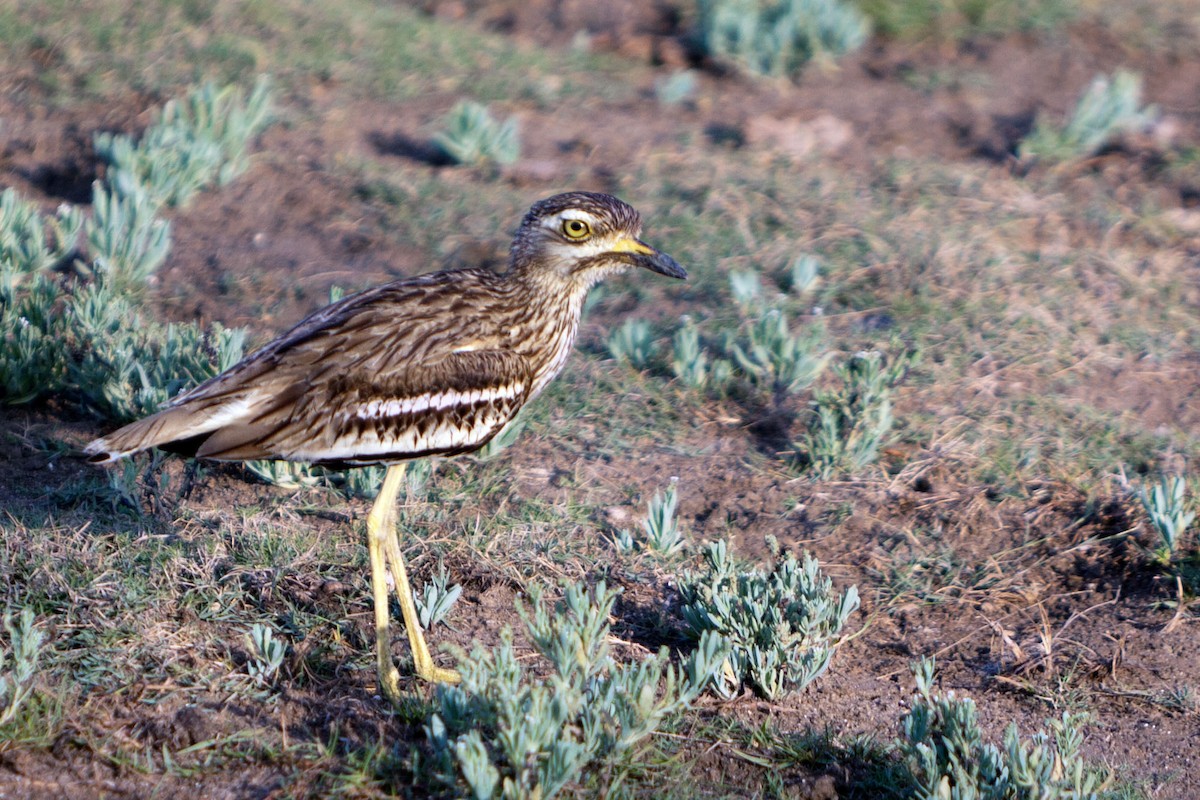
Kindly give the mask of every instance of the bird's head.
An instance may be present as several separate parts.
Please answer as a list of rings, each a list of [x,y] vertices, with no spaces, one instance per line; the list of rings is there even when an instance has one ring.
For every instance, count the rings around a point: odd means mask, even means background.
[[[674,259],[639,240],[642,219],[634,208],[611,195],[587,192],[571,192],[554,196],[535,203],[526,215],[514,239],[511,252],[511,267],[515,273],[541,278],[558,279],[577,286],[590,287],[605,276],[634,267],[642,267],[670,277],[685,279],[688,274]]]

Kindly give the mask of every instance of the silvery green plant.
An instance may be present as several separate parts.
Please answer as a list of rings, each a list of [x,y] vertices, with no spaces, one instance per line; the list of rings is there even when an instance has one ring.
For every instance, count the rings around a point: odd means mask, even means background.
[[[123,194],[113,191],[97,181],[93,186],[93,213],[85,225],[89,255],[93,261],[93,268],[106,280],[126,285],[144,284],[165,260],[171,247],[170,222],[157,217],[158,207],[145,192],[139,191]]]
[[[803,295],[815,289],[820,284],[820,261],[814,255],[805,254],[796,257],[792,262],[788,270],[788,282],[790,291],[797,295]]]
[[[3,626],[8,635],[8,644],[0,643],[0,727],[13,720],[20,708],[32,692],[32,684],[45,639],[44,633],[36,627],[33,609],[23,608],[14,623],[11,612],[6,612],[3,618]]]
[[[317,474],[323,474],[324,483],[347,497],[374,500],[381,488],[388,468],[379,464],[346,470],[324,471],[316,467]],[[404,477],[405,483],[406,498],[410,501],[423,495],[435,468],[434,459],[423,458],[408,461]]]
[[[437,462],[431,458],[409,460],[405,474],[405,482],[406,500],[412,501],[425,495],[430,481],[436,469]],[[382,475],[379,482],[382,483]]]
[[[127,458],[105,471],[107,490],[105,494],[114,513],[123,508],[140,515],[142,508],[139,498],[140,494],[140,479],[144,471],[149,472],[139,458]]]
[[[485,462],[489,461],[503,452],[519,439],[525,427],[525,420],[519,413],[516,418],[509,423],[482,448],[474,453],[474,459]]]
[[[1089,156],[1096,153],[1122,134],[1145,129],[1158,118],[1158,110],[1155,106],[1141,107],[1142,80],[1139,74],[1119,68],[1110,76],[1098,75],[1083,93],[1066,125],[1060,128],[1049,123],[1043,118],[1039,118],[1033,132],[1020,143],[1017,154],[1023,159],[1041,158],[1053,161],[1062,161]]]
[[[250,657],[246,665],[247,673],[257,687],[265,689],[272,687],[286,655],[286,645],[274,636],[274,631],[270,627],[261,623],[255,623],[245,637]]]
[[[1157,483],[1148,487],[1144,485],[1139,490],[1138,495],[1144,510],[1158,538],[1158,543],[1148,551],[1155,561],[1163,566],[1170,566],[1174,561],[1186,535],[1197,514],[1191,509],[1186,494],[1187,486],[1184,478],[1177,476],[1163,476]]]
[[[673,346],[672,369],[677,378],[687,386],[696,389],[703,389],[708,385],[710,374],[707,354],[701,345],[698,328],[690,318],[685,317],[683,325],[677,330],[673,337]]]
[[[371,465],[352,469],[332,471],[322,475],[323,481],[326,485],[337,490],[344,496],[349,498],[374,499],[380,491],[386,472],[386,466]],[[410,473],[406,473],[406,478],[411,479]],[[322,471],[318,470],[319,476]]]
[[[0,401],[9,404],[25,403],[60,388],[64,379],[67,354],[60,316],[63,292],[62,281],[50,268],[63,262],[74,252],[84,220],[78,209],[63,205],[53,217],[44,217],[34,204],[23,200],[10,188],[0,194]]]
[[[649,502],[647,516],[643,519],[644,545],[648,551],[661,555],[674,555],[684,548],[685,541],[675,516],[678,502],[677,493],[677,480],[673,478],[665,493],[656,492]]]
[[[669,107],[682,105],[691,101],[696,91],[697,80],[695,72],[690,70],[677,70],[666,76],[660,77],[655,80],[654,87],[656,99],[661,105]]]
[[[729,274],[730,289],[735,302],[744,313],[751,311],[760,306],[763,300],[763,289],[760,276],[757,272],[751,270],[743,271],[733,270]]]
[[[503,165],[515,163],[521,154],[517,121],[514,117],[500,123],[495,120],[486,106],[473,101],[460,101],[452,109],[446,120],[446,130],[434,137],[434,142],[454,163],[477,166],[492,163]]]
[[[753,74],[775,77],[793,76],[812,60],[831,61],[860,47],[870,34],[869,20],[857,7],[842,0],[699,0],[699,37],[702,46],[709,55],[737,66]]]
[[[632,554],[637,548],[637,543],[631,532],[626,529],[616,530],[612,535],[611,541],[616,550],[622,554]]]
[[[815,326],[800,334],[792,334],[786,316],[780,309],[770,309],[744,327],[742,337],[729,343],[728,350],[735,363],[754,384],[776,394],[795,393],[807,388],[819,377],[828,362],[829,354],[820,350],[823,339],[823,330]]]
[[[45,218],[34,203],[23,200],[11,186],[0,194],[0,292],[10,293],[27,277],[48,270],[66,258],[76,247],[83,224],[83,214],[76,208],[66,204],[61,205],[53,217]]]
[[[807,553],[799,560],[791,553],[781,557],[776,542],[769,540],[776,561],[770,569],[738,569],[724,539],[709,545],[702,572],[686,572],[680,582],[684,618],[693,636],[700,637],[714,632],[730,643],[730,653],[714,682],[718,692],[731,697],[745,684],[764,697],[773,700],[802,690],[826,671],[839,644],[842,629],[860,604],[856,585],[839,594],[833,591],[832,581],[821,572],[818,560]]]
[[[426,727],[433,772],[448,793],[479,798],[552,798],[569,785],[581,782],[590,768],[599,768],[649,736],[670,717],[686,709],[711,680],[726,654],[724,642],[718,636],[708,635],[680,668],[670,664],[665,647],[658,655],[633,664],[619,664],[609,655],[609,618],[617,594],[600,581],[591,592],[580,583],[567,587],[561,605],[552,612],[537,588],[531,591],[532,612],[519,608],[535,648],[553,669],[545,680],[528,676],[513,647],[511,631],[503,631],[500,646],[488,652],[478,647],[460,666],[462,685],[436,687],[435,711]]]
[[[218,87],[210,81],[190,92],[181,100],[172,100],[166,103],[155,121],[136,144],[130,136],[98,133],[94,141],[96,152],[108,165],[107,180],[112,192],[123,199],[143,195],[155,207],[184,205],[199,191],[214,184],[225,185],[244,172],[248,165],[248,145],[270,123],[272,102],[269,78],[261,76],[247,97],[235,86]]]
[[[131,421],[154,412],[178,393],[200,383],[237,362],[244,352],[245,329],[227,329],[217,324],[209,333],[193,324],[163,326],[144,319],[131,310],[119,295],[111,294],[101,282],[88,286],[74,297],[70,306],[73,344],[79,353],[68,366],[68,388],[96,411],[115,421]]]
[[[310,465],[302,463],[274,460],[254,460],[244,462],[244,466],[249,472],[265,482],[278,487],[289,490],[297,490],[314,487],[322,484],[322,476],[315,471]]]
[[[974,700],[957,697],[953,691],[941,695],[933,692],[934,660],[926,659],[914,665],[916,688],[909,713],[903,718],[901,748],[913,780],[913,796],[926,800],[1098,800],[1107,784],[1107,775],[1088,766],[1080,756],[1086,714],[1063,712],[1060,718],[1046,720],[1051,732],[1039,732],[1023,741],[1014,722],[1005,733],[1003,748],[984,742]]]
[[[13,283],[20,277],[46,269],[53,265],[53,254],[48,244],[43,217],[35,204],[22,200],[11,186],[0,194],[0,274]]]
[[[449,574],[444,565],[439,562],[438,572],[424,585],[422,591],[414,593],[414,600],[420,624],[424,630],[428,630],[443,620],[461,596],[463,590],[460,584],[449,585]]]
[[[609,336],[607,344],[610,353],[618,362],[626,363],[639,370],[646,368],[657,349],[657,344],[650,325],[647,321],[639,319],[628,319]]]
[[[20,286],[11,285],[0,289],[0,396],[5,404],[21,404],[62,388],[66,373],[67,351],[58,314],[61,290],[57,281],[44,272],[39,272]]]
[[[837,386],[816,391],[811,402],[812,414],[807,432],[796,444],[797,453],[808,469],[819,478],[828,478],[840,472],[854,472],[875,461],[881,448],[889,442],[894,420],[892,413],[892,397],[894,389],[915,359],[915,355],[910,353],[887,364],[879,351],[864,351],[856,354],[835,367]]]

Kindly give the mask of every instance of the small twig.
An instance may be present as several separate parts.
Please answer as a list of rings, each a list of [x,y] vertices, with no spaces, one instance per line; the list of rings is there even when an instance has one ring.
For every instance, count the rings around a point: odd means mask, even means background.
[[[1193,619],[1186,616],[1185,612],[1188,606],[1185,602],[1184,597],[1184,590],[1181,576],[1175,575],[1177,595],[1176,609],[1174,616],[1159,633],[1166,634],[1171,633],[1184,623]]]

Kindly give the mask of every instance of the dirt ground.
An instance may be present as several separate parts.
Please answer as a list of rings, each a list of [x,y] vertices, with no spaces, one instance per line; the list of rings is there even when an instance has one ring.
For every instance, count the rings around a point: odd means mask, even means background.
[[[594,459],[585,440],[568,446],[550,436],[526,436],[506,456],[512,492],[554,501],[582,487],[610,506],[601,528],[639,513],[622,499],[629,486],[651,494],[665,475],[686,476],[694,489],[682,500],[681,515],[697,541],[736,531],[740,553],[765,556],[764,534],[816,553],[840,583],[871,587],[896,551],[916,547],[907,530],[939,531],[977,588],[944,588],[932,571],[923,601],[899,606],[864,590],[865,633],[844,645],[828,675],[799,697],[774,704],[749,698],[711,704],[711,711],[792,731],[832,728],[843,734],[893,735],[913,690],[908,664],[920,655],[937,654],[942,686],[976,697],[991,737],[1013,720],[1026,732],[1061,710],[1066,682],[1086,687],[1095,714],[1085,748],[1089,757],[1115,765],[1163,798],[1191,798],[1200,763],[1200,718],[1193,707],[1174,708],[1152,697],[1200,684],[1200,641],[1189,623],[1172,624],[1174,589],[1136,566],[1137,555],[1119,534],[1137,527],[1126,502],[1085,497],[1071,485],[1050,480],[1006,498],[960,480],[954,451],[909,449],[888,454],[893,466],[888,480],[810,484],[749,464],[760,449],[746,425],[716,413],[689,423],[674,446]],[[808,72],[796,83],[764,83],[707,68],[692,52],[666,4],[480,1],[424,3],[429,12],[556,48],[579,40],[548,21],[563,16],[587,21],[591,46],[657,65],[662,75],[683,67],[701,68],[697,100],[666,116],[655,102],[606,108],[610,125],[593,126],[594,108],[556,114],[553,126],[522,110],[524,160],[504,176],[513,186],[514,209],[560,188],[561,175],[587,175],[578,188],[616,190],[619,167],[661,150],[681,128],[724,146],[821,157],[865,173],[890,156],[979,161],[1001,171],[1019,170],[1013,151],[1040,111],[1064,114],[1092,75],[1126,65],[1145,75],[1145,96],[1165,113],[1156,135],[1178,143],[1200,144],[1200,63],[1125,54],[1101,30],[1075,26],[1056,38],[1012,37],[953,46],[876,41],[834,70]],[[151,302],[165,318],[248,326],[263,338],[284,329],[325,300],[332,284],[356,288],[428,270],[422,251],[390,233],[381,208],[356,198],[353,180],[323,168],[335,152],[400,164],[430,158],[418,145],[448,103],[437,95],[404,104],[346,98],[316,87],[306,96],[287,97],[302,124],[276,125],[265,135],[254,171],[222,192],[203,195],[173,221],[173,255],[158,275]],[[60,110],[39,104],[19,75],[0,82],[0,184],[47,203],[87,201],[96,172],[92,132],[144,128],[150,97]],[[0,796],[151,796],[272,797],[275,775],[263,766],[199,779],[153,778],[90,760],[78,734],[50,752],[0,752]],[[5,410],[0,421],[0,504],[16,516],[90,469],[75,459],[29,449],[27,442],[50,436],[81,444],[97,433],[94,422],[53,406]],[[420,727],[377,720],[377,702],[353,674],[283,696],[279,724],[313,735],[401,736]],[[150,745],[194,743],[256,722],[254,709],[224,706],[217,697],[171,708],[136,703],[136,690],[122,702],[96,698],[127,734]],[[1114,371],[1106,411],[1197,420],[1197,380]],[[511,622],[517,587],[498,570],[464,563],[468,615],[443,639],[466,647]],[[1115,170],[1111,191],[1154,195],[1167,207],[1200,205],[1200,186],[1165,181],[1135,140],[1091,167]],[[626,584],[617,635],[635,649],[681,644],[678,631],[656,629],[651,608],[673,598],[674,576],[663,574],[659,585]],[[232,508],[260,496],[269,507],[285,503],[288,492],[247,482],[239,471],[221,468],[197,485],[185,503],[193,510]],[[446,243],[446,259],[502,261],[507,232],[487,240],[464,236]],[[331,587],[293,571],[283,583],[246,588],[270,604],[272,590],[320,604]],[[589,319],[581,344],[595,347],[621,316],[603,309]],[[794,777],[798,796],[823,796],[830,780],[815,774]],[[371,639],[365,598],[354,616],[362,647]],[[724,782],[739,768],[736,757],[709,756]],[[850,791],[854,774],[830,771],[836,791]],[[573,374],[582,387],[598,366],[576,361]],[[304,518],[337,536],[347,536],[335,519]],[[364,515],[364,503],[350,503],[349,514]],[[418,574],[432,565],[417,557]]]

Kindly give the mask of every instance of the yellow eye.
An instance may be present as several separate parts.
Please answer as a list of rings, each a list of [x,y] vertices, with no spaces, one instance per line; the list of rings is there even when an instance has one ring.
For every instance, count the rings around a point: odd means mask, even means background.
[[[564,235],[573,240],[580,240],[591,234],[590,226],[584,221],[576,219],[568,219],[563,221],[562,228]]]

